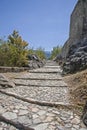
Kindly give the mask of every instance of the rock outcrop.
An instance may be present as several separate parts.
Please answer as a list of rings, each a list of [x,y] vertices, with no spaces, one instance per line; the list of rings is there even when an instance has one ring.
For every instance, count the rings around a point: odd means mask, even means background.
[[[61,54],[63,58],[66,58],[70,48],[73,44],[77,44],[79,42],[83,39],[87,37],[87,0],[78,0],[78,1],[71,15],[70,22],[70,31],[68,40],[66,42],[63,47],[62,52]]]
[[[83,69],[86,69],[87,67],[87,0],[78,0],[78,1],[71,15],[70,30],[69,38],[65,44],[64,44],[61,55],[64,60],[63,69],[63,74],[69,73],[73,73]],[[84,111],[82,117],[83,122],[87,127],[87,101],[84,108]]]
[[[73,73],[77,71],[82,70],[86,68],[87,68],[87,39],[83,39],[83,40],[77,43],[78,44],[73,44],[70,48],[68,53],[66,61],[63,65],[63,72],[64,74],[69,73]]]
[[[29,64],[26,66],[30,68],[28,69],[34,69],[42,67],[44,64],[45,63],[41,61],[37,55],[33,54],[34,55],[28,55]]]
[[[80,70],[87,68],[87,0],[78,0],[78,1],[71,15],[70,25],[70,29],[69,38],[64,45],[61,53],[61,56],[64,62],[63,69],[65,74],[66,73],[72,73],[77,71]]]

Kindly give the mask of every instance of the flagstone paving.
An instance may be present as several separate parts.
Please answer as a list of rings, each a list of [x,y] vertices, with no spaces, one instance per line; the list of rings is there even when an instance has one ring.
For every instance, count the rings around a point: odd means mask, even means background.
[[[54,62],[53,62],[48,61],[44,67],[39,69],[30,71],[25,73],[21,73],[24,75],[19,74],[15,76],[11,77],[11,79],[16,85],[15,87],[11,88],[1,89],[0,92],[0,130],[85,130],[87,129],[83,124],[80,118],[80,116],[75,113],[74,109],[71,109],[68,107],[70,104],[68,96],[69,91],[67,85],[62,79],[61,73],[62,71],[60,67]],[[54,103],[55,104],[59,104],[58,106],[52,105],[52,106],[50,105]],[[19,83],[20,81],[21,85]]]

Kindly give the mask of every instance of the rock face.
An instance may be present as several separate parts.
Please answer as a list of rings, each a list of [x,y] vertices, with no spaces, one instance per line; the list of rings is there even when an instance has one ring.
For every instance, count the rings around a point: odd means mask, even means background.
[[[75,72],[79,70],[85,69],[87,66],[87,0],[78,0],[78,1],[71,15],[70,28],[69,38],[64,45],[61,53],[61,56],[64,61],[64,63],[63,67],[64,73],[71,73]]]
[[[78,1],[71,15],[70,30],[69,38],[63,47],[61,55],[64,60],[65,63],[63,65],[63,72],[64,74],[69,73],[73,73],[80,70],[87,68],[87,0],[78,0]],[[87,101],[84,108],[83,116],[82,117],[83,122],[87,127]]]
[[[68,53],[66,61],[63,66],[63,71],[65,74],[68,73],[73,73],[80,70],[87,68],[87,39],[84,40],[83,38],[83,40],[77,43],[78,44],[73,44],[70,48]]]
[[[70,29],[69,38],[64,45],[62,50],[62,54],[61,54],[63,58],[66,58],[70,48],[73,44],[77,44],[78,42],[86,37],[87,37],[87,0],[78,0],[78,1],[71,15],[70,24]]]

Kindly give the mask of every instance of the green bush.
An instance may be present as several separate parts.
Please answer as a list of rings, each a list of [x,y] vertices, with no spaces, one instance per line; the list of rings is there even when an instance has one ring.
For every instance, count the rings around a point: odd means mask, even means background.
[[[40,48],[38,48],[35,52],[35,53],[41,60],[46,59],[45,53],[43,48],[42,50],[41,46]]]
[[[9,49],[8,44],[7,46],[6,42],[3,41],[3,44],[2,41],[0,41],[0,66],[4,66],[2,65],[6,66],[4,65],[8,64],[8,54],[7,54]]]
[[[50,59],[54,59],[58,54],[60,54],[62,47],[61,46],[57,46],[52,48],[54,49],[51,51],[51,55]]]
[[[45,53],[44,49],[42,49],[41,47],[35,50],[31,49],[28,50],[28,54],[34,54],[38,56],[41,60],[46,59]]]
[[[0,66],[14,66],[12,67],[16,66],[20,67],[25,66],[29,63],[28,59],[27,55],[28,57],[28,54],[34,54],[36,55],[42,60],[46,58],[45,55],[44,49],[40,48],[36,49],[37,50],[29,49],[27,48],[28,44],[26,41],[22,40],[22,38],[17,31],[14,30],[12,34],[8,36],[8,37],[7,41],[5,41],[1,39],[0,40]]]
[[[14,32],[10,35],[9,36],[7,41],[5,43],[2,39],[3,42],[0,42],[1,43],[0,46],[0,59],[3,59],[1,60],[0,61],[0,65],[5,66],[24,66],[28,63],[27,56],[28,52],[27,48],[28,44],[26,41],[22,40],[21,35],[20,37],[17,31],[12,31]]]

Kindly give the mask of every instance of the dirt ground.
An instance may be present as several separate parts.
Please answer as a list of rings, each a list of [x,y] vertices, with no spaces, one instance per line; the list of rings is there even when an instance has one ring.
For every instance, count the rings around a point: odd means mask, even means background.
[[[70,91],[70,96],[69,94],[70,100],[71,102],[78,105],[82,105],[82,107],[85,103],[87,99],[87,68],[86,70],[78,72],[77,73],[68,75],[63,77],[65,82],[67,83]]]

